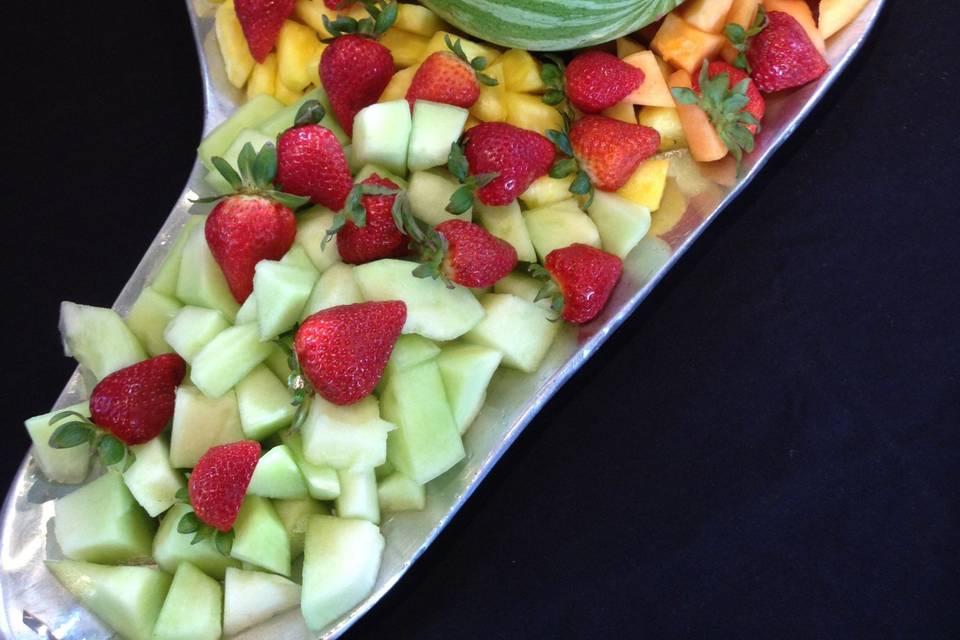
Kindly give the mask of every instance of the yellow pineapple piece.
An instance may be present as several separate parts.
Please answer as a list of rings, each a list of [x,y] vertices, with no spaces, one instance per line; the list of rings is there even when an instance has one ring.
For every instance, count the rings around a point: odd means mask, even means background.
[[[441,30],[434,33],[429,40],[421,57],[421,61],[433,53],[439,51],[449,51],[445,41],[445,36],[449,36],[453,43],[459,38],[464,51],[468,58],[472,59],[479,56],[485,57],[488,65],[493,63],[501,54],[499,50],[487,45],[482,45],[462,37]]]
[[[254,67],[255,61],[251,54],[233,5],[233,0],[228,0],[217,8],[215,16],[215,32],[224,63],[228,80],[235,87],[242,88]]]
[[[318,50],[322,51],[323,44],[318,40],[315,31],[309,27],[288,19],[283,25],[279,33],[276,46],[278,65],[277,75],[279,82],[292,92],[299,92],[311,82],[309,67],[311,60],[318,59]]]
[[[645,47],[641,44],[627,37],[621,37],[616,40],[617,57],[624,58],[629,55],[640,52],[645,51]]]
[[[507,120],[508,115],[503,64],[499,62],[488,67],[482,72],[497,81],[497,85],[490,86],[480,83],[480,96],[469,112],[480,121],[491,122],[502,122]]]
[[[277,81],[276,83],[274,96],[284,105],[288,106],[299,100],[307,90],[307,88],[300,91],[292,91],[281,81]]]
[[[648,233],[653,236],[661,236],[674,229],[686,211],[688,201],[673,178],[668,178],[665,184],[659,208],[651,214],[651,225]]]
[[[637,124],[637,115],[634,108],[634,104],[626,101],[621,102],[609,108],[602,111],[602,115],[631,124]]]
[[[423,6],[416,4],[399,3],[398,12],[394,26],[402,30],[429,38],[438,31],[445,29],[448,25],[432,11]]]
[[[262,94],[275,95],[277,68],[277,57],[275,53],[270,53],[264,61],[265,62],[255,64],[247,82],[246,93],[248,99]]]
[[[320,38],[327,38],[331,35],[324,26],[323,21],[325,15],[331,22],[337,18],[338,11],[327,8],[322,0],[297,0],[294,9],[294,16],[320,34]],[[357,19],[361,19],[369,16],[364,7],[360,2],[342,10],[338,13]]]
[[[687,143],[681,122],[676,108],[670,107],[658,107],[646,106],[641,109],[637,118],[638,124],[656,129],[660,134],[661,139],[658,151],[664,151],[686,147]]]
[[[525,204],[528,209],[534,209],[565,200],[572,197],[569,188],[574,179],[573,175],[564,178],[558,179],[545,175],[535,180],[519,198]]]
[[[505,96],[508,113],[507,122],[515,126],[531,130],[543,134],[549,129],[562,130],[563,123],[560,114],[555,108],[544,103],[538,95],[511,92],[507,91]]]
[[[404,99],[412,81],[420,65],[419,64],[398,71],[393,75],[390,81],[379,98],[379,102],[386,102],[395,100]]]
[[[399,68],[406,68],[417,64],[424,58],[423,54],[428,42],[428,38],[423,36],[408,32],[395,28],[390,28],[379,38],[379,42],[391,52],[395,65]]]
[[[641,163],[626,184],[617,191],[619,195],[633,202],[647,207],[652,211],[656,211],[660,206],[662,196],[667,178],[670,160],[651,158]]]
[[[464,129],[466,131],[482,122],[476,118],[472,116],[468,116]]]
[[[503,65],[505,80],[505,87],[507,91],[526,93],[544,93],[547,88],[540,76],[540,65],[528,51],[519,49],[511,49],[504,53],[497,61]]]
[[[314,55],[306,62],[307,72],[311,84],[318,87],[323,85],[320,76],[320,62],[324,51],[328,45],[321,42],[314,52]]]

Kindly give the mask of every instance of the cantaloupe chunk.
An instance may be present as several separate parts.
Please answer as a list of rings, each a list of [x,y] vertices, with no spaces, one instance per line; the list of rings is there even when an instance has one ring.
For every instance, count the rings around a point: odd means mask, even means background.
[[[428,42],[423,53],[421,60],[438,51],[450,51],[446,44],[445,37],[449,37],[454,42],[459,39],[466,55],[470,59],[480,56],[485,57],[488,64],[492,63],[500,56],[501,52],[493,47],[475,42],[446,31],[441,30],[434,33]]]
[[[223,58],[228,80],[235,87],[242,88],[253,68],[255,61],[251,54],[235,11],[233,0],[228,0],[217,8],[215,16],[215,31],[221,54]]]
[[[626,101],[622,101],[611,107],[606,109],[601,112],[604,116],[617,120],[631,124],[636,124],[636,114],[634,104]]]
[[[497,61],[502,64],[504,70],[505,86],[506,91],[526,93],[542,93],[547,89],[540,76],[540,65],[528,51],[520,49],[511,49],[504,53]]]
[[[616,40],[616,44],[617,56],[622,59],[632,54],[646,50],[644,46],[638,42],[626,37],[621,37]]]
[[[777,11],[786,13],[792,16],[804,29],[812,42],[821,53],[825,53],[826,49],[824,39],[814,19],[810,7],[805,0],[764,0],[764,6],[767,12]]]
[[[624,58],[624,62],[642,70],[645,76],[642,84],[624,99],[624,101],[635,105],[644,105],[664,107],[673,107],[673,98],[655,55],[652,51],[642,51],[630,55]]]
[[[656,129],[660,135],[659,151],[668,151],[674,149],[687,147],[687,143],[682,124],[675,106],[667,107],[644,106],[640,111],[637,117],[638,124]]]
[[[508,112],[506,100],[505,75],[503,65],[499,62],[486,68],[483,73],[496,80],[497,84],[493,87],[481,83],[479,97],[470,110],[471,115],[482,121],[489,122],[502,122],[507,120]]]
[[[412,82],[414,76],[419,68],[419,64],[398,71],[394,74],[381,96],[378,102],[387,102],[405,98],[407,92]]]
[[[725,21],[726,24],[734,23],[746,29],[751,26],[756,16],[760,2],[760,0],[734,0]],[[732,64],[740,53],[728,41],[724,46],[722,53],[723,58],[728,62]]]
[[[819,30],[823,38],[828,38],[853,21],[870,0],[820,0],[819,7]]]
[[[655,212],[660,206],[669,168],[669,159],[662,159],[650,158],[640,164],[626,184],[617,191],[618,195],[637,204],[642,205]]]
[[[651,48],[665,60],[673,65],[690,73],[698,71],[704,59],[713,59],[719,54],[726,40],[723,35],[708,33],[692,27],[675,13],[668,13],[651,43]]]
[[[275,95],[277,68],[277,57],[275,53],[270,53],[264,61],[265,62],[255,64],[247,82],[246,94],[248,99],[262,94],[271,95]]]
[[[447,27],[446,23],[431,10],[418,4],[399,3],[397,17],[394,26],[405,31],[430,38],[434,33]]]
[[[508,112],[507,122],[516,126],[543,134],[549,129],[561,130],[563,123],[559,111],[543,102],[539,96],[530,94],[506,92],[505,96]]]
[[[677,103],[676,107],[690,151],[694,159],[701,162],[707,162],[720,159],[728,153],[728,149],[720,138],[705,112],[699,107],[695,105],[685,105]],[[673,73],[667,82],[671,88],[692,88],[692,80],[690,75],[687,71],[680,69]]]
[[[734,0],[690,0],[682,5],[678,11],[682,18],[691,26],[705,32],[714,33],[721,33],[726,22],[726,18]]]
[[[316,56],[316,52],[322,45],[313,29],[307,26],[287,19],[283,25],[279,33],[276,46],[277,58],[277,81],[281,83],[291,92],[302,92],[311,82],[310,73],[308,69],[309,64]]]
[[[395,28],[390,28],[379,38],[379,42],[391,52],[395,65],[399,68],[406,68],[417,64],[424,58],[423,54],[428,42],[428,37],[408,32]]]

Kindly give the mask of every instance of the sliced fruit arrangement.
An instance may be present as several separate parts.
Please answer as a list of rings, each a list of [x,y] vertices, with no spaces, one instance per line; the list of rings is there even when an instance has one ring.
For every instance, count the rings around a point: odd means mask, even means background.
[[[553,3],[557,13],[527,21],[543,4],[425,0],[426,5],[320,0],[225,0],[216,9],[216,34],[228,78],[248,99],[201,143],[197,154],[208,171],[193,212],[128,314],[66,302],[60,308],[64,346],[94,381],[88,401],[26,420],[39,470],[52,482],[83,485],[54,502],[54,537],[63,557],[49,562],[51,572],[102,620],[126,638],[211,638],[234,635],[299,606],[308,627],[318,633],[365,598],[375,583],[386,542],[378,525],[396,512],[425,509],[429,483],[465,459],[469,431],[500,368],[536,373],[564,321],[583,325],[603,314],[631,255],[646,237],[678,238],[690,201],[732,183],[763,127],[765,95],[805,85],[825,73],[824,42],[857,15],[863,0],[822,0],[816,18],[805,0],[644,0],[607,4],[589,34],[628,35],[589,50],[542,56],[465,37],[440,16],[503,46],[555,49],[594,42]]]

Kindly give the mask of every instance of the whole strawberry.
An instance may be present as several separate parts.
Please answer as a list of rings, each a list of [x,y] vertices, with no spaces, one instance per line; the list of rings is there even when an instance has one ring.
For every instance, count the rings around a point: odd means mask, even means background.
[[[564,75],[567,97],[576,108],[585,113],[596,113],[613,106],[641,86],[645,78],[643,71],[606,52],[596,51],[588,51],[578,55],[567,65]]]
[[[777,11],[767,13],[767,26],[750,40],[746,55],[747,60],[752,70],[752,78],[761,92],[770,93],[800,86],[819,78],[827,71],[829,65],[812,42],[801,25],[789,14]]]
[[[342,209],[353,184],[349,166],[341,144],[330,130],[316,123],[324,118],[324,110],[318,101],[312,100],[304,104],[298,112],[294,126],[280,135],[277,145],[277,182],[285,192],[310,198],[311,202],[322,205],[335,211]]]
[[[443,249],[432,255],[425,256],[427,260],[414,274],[420,276],[428,275],[442,278],[466,287],[483,288],[492,286],[513,270],[518,261],[516,249],[507,242],[491,234],[480,226],[467,221],[454,219],[445,221],[435,227],[434,231],[443,238]]]
[[[188,483],[189,498],[197,517],[204,523],[222,532],[229,531],[233,526],[244,500],[252,475],[260,457],[261,447],[258,442],[250,440],[215,446],[207,450],[197,463],[190,475]]]
[[[726,89],[720,93],[719,89],[714,96],[704,96],[700,84],[700,75],[694,76],[692,80],[693,90],[700,95],[700,105],[708,115],[716,128],[721,119],[721,115],[724,111],[724,102],[738,92],[737,88],[742,82],[746,81],[742,95],[746,96],[746,104],[732,113],[733,117],[742,112],[750,114],[757,123],[761,121],[765,113],[765,100],[753,81],[746,72],[731,65],[724,61],[715,61],[710,63],[707,68],[708,79],[714,80],[724,74],[728,77]],[[745,124],[745,128],[752,134],[756,133],[758,124]],[[720,96],[720,101],[714,98]]]
[[[398,228],[392,212],[399,188],[393,182],[374,173],[350,191],[343,213],[339,213],[328,234],[336,234],[338,251],[344,262],[351,264],[360,264],[383,258],[407,256],[409,237]]]
[[[299,326],[294,339],[294,349],[300,370],[316,391],[328,401],[340,405],[347,405],[357,402],[372,393],[381,377],[406,320],[406,305],[400,301],[380,301],[338,306],[325,309],[310,316]]]
[[[480,94],[480,83],[494,87],[498,81],[480,72],[486,67],[486,59],[482,57],[468,58],[459,39],[453,42],[449,36],[444,36],[449,51],[436,51],[425,59],[417,70],[405,96],[412,108],[417,100],[425,100],[457,106],[468,109],[475,103]]]
[[[235,10],[251,54],[256,61],[262,63],[273,49],[282,25],[294,10],[295,0],[235,0]]]
[[[503,206],[511,203],[538,178],[546,174],[554,160],[555,152],[552,143],[540,134],[505,123],[480,123],[465,133],[464,153],[471,174],[495,176],[476,190],[476,195],[482,203],[492,206]]]
[[[360,21],[342,15],[332,22],[324,16],[324,25],[333,38],[322,54],[320,64],[320,77],[329,99],[332,110],[337,120],[348,135],[352,135],[354,117],[362,109],[376,102],[393,76],[394,64],[390,51],[374,39],[395,23],[397,12],[397,2],[379,6],[371,4],[367,6],[371,16]]]
[[[544,262],[544,267],[532,264],[531,271],[535,276],[548,281],[538,298],[553,298],[553,308],[567,321],[578,324],[586,323],[596,317],[605,306],[622,272],[622,261],[618,257],[588,245],[578,243],[549,252]]]

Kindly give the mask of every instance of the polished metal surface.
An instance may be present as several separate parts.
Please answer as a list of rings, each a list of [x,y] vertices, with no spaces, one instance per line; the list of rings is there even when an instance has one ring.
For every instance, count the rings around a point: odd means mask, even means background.
[[[426,510],[388,516],[381,526],[387,542],[379,577],[371,595],[317,637],[327,639],[337,637],[369,609],[397,582],[432,542],[533,417],[630,314],[716,216],[753,179],[780,145],[794,132],[862,46],[885,0],[871,0],[856,21],[829,40],[827,56],[832,68],[819,82],[787,95],[768,99],[764,130],[758,135],[757,150],[746,160],[743,177],[729,190],[714,189],[692,199],[680,227],[667,241],[647,237],[625,260],[623,277],[603,315],[582,328],[566,327],[538,372],[528,375],[505,369],[497,373],[489,391],[487,405],[465,436],[466,460],[428,485]],[[9,491],[0,523],[0,635],[9,639],[67,638],[108,638],[112,634],[88,612],[46,571],[43,561],[61,557],[52,533],[53,499],[73,488],[46,482],[28,453]],[[199,53],[206,106],[204,133],[221,123],[242,97],[228,84],[213,33],[213,4],[205,0],[186,0]],[[190,199],[207,192],[202,182],[203,168],[195,162],[188,184],[113,307],[122,314],[126,312],[167,252],[192,207]],[[247,639],[283,638],[290,640],[311,638],[297,609],[236,637]],[[79,368],[72,376],[54,406],[59,408],[87,398],[88,387]]]

